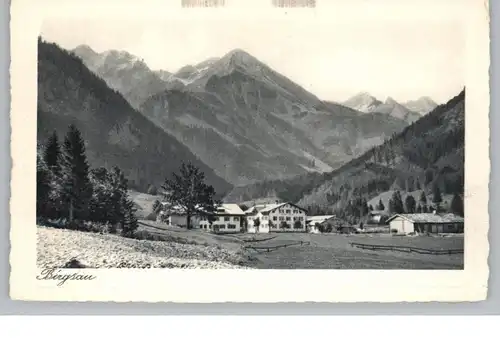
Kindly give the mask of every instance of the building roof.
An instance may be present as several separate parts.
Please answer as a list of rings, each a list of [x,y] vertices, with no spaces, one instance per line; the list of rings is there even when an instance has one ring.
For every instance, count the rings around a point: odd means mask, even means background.
[[[333,215],[319,215],[315,216],[308,216],[307,218],[307,222],[317,223],[321,223],[332,218],[334,218],[337,216]]]
[[[289,203],[277,203],[279,204],[274,203],[272,204],[268,204],[263,208],[259,211],[262,213],[267,213],[271,211],[287,204]]]
[[[414,223],[451,223],[464,222],[464,218],[450,213],[448,214],[421,213],[414,214],[398,214],[394,215],[388,219],[388,223],[394,219],[399,216],[405,219]]]
[[[286,205],[290,205],[301,210],[306,211],[306,209],[300,207],[292,203],[288,202],[283,202],[285,203],[271,204],[266,205],[266,207],[259,211],[263,214],[266,214],[273,210],[283,206]]]
[[[221,204],[217,209],[217,214],[223,214],[240,215],[244,215],[245,213],[239,206],[238,204]]]
[[[246,213],[236,204],[220,204],[217,209],[216,214],[222,214],[239,215],[243,215]],[[165,213],[173,215],[185,215],[185,209],[181,206],[176,205],[172,205],[167,202],[162,202],[162,205],[166,208]],[[198,206],[197,208],[199,212],[203,212],[204,210]]]

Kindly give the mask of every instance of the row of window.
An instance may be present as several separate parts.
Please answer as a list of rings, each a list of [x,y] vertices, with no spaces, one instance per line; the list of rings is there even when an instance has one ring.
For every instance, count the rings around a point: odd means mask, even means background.
[[[283,210],[277,209],[275,210],[274,210],[270,213],[275,213],[286,212],[284,213],[288,214],[292,213],[292,210],[288,209]],[[301,212],[300,210],[294,209],[293,210],[293,214],[300,214]]]
[[[280,228],[282,229],[286,229],[291,228],[290,224],[286,223],[282,224],[279,224],[279,227],[277,224],[273,224],[271,227],[271,228],[276,229]],[[303,229],[303,228],[302,224],[293,224],[293,228],[296,229]]]
[[[212,229],[212,225],[208,224],[204,224],[200,226],[200,228],[205,229]],[[227,229],[236,229],[237,226],[234,224],[228,224],[227,227]],[[222,224],[223,225],[218,225],[218,228],[221,229],[226,229],[226,225]]]
[[[291,219],[291,217],[289,216],[282,216],[276,217],[278,216],[273,216],[272,220],[275,221],[284,221],[282,220],[290,221]],[[304,217],[298,216],[300,217],[293,217],[293,220],[296,221],[298,220],[303,221]],[[266,217],[265,219],[267,219]]]
[[[227,216],[223,217],[214,217],[214,220],[217,221],[230,221],[231,219],[231,217]],[[239,222],[240,218],[238,217],[233,217],[233,221],[235,221]]]

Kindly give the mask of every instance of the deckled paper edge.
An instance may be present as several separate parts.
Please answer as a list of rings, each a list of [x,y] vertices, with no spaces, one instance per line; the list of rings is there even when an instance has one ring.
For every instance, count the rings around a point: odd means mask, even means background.
[[[11,6],[11,123],[12,127],[11,144],[12,159],[11,204],[11,267],[10,290],[11,298],[21,300],[59,301],[168,302],[191,303],[236,302],[381,302],[477,301],[486,299],[489,270],[487,262],[489,250],[488,237],[488,186],[490,166],[489,155],[489,25],[488,2],[468,1],[476,6],[470,9],[476,20],[474,39],[467,39],[474,44],[475,53],[468,53],[469,64],[475,64],[472,69],[468,67],[466,90],[466,112],[475,112],[466,114],[466,156],[470,153],[475,157],[466,157],[466,219],[474,218],[474,229],[471,222],[466,222],[465,269],[460,271],[350,270],[265,270],[249,271],[209,270],[196,271],[164,270],[155,271],[110,269],[106,270],[86,269],[85,272],[99,276],[93,282],[69,283],[64,287],[56,287],[53,282],[36,281],[37,272],[34,262],[36,258],[36,229],[34,225],[35,188],[34,171],[35,166],[34,145],[36,140],[36,82],[36,64],[32,58],[36,53],[36,40],[30,45],[27,26],[30,22],[25,10],[29,7],[30,15],[36,15],[33,0],[17,0]],[[323,284],[315,282],[312,290],[282,284],[278,288],[280,282],[291,280],[309,288],[310,281],[323,281]],[[264,279],[272,281],[267,289],[255,291],[254,285],[260,285]],[[363,289],[359,281],[367,278],[373,283],[369,291]],[[43,1],[45,9],[57,1]],[[221,282],[228,284],[223,288],[217,287]],[[201,281],[204,285],[203,292],[199,288]]]

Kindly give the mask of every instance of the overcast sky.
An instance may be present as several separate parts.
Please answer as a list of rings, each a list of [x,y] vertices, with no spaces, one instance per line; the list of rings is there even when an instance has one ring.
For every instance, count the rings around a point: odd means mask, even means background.
[[[55,42],[68,49],[85,43],[98,52],[111,49],[124,50],[144,59],[151,69],[164,69],[172,72],[187,64],[194,64],[210,57],[221,56],[233,49],[240,47],[324,100],[342,101],[359,92],[366,91],[384,101],[389,95],[400,102],[428,95],[439,103],[443,103],[458,93],[464,87],[465,28],[463,22],[463,7],[453,6],[450,0],[448,6],[418,6],[419,15],[413,6],[391,6],[392,10],[385,19],[381,15],[370,17],[370,9],[360,14],[359,7],[352,7],[349,13],[336,13],[336,18],[312,17],[307,20],[281,20],[279,24],[267,18],[249,20],[219,20],[210,22],[184,18],[180,20],[152,19],[142,20],[138,17],[133,19],[105,18],[98,19],[80,18],[52,19],[44,21],[41,34],[46,40]]]

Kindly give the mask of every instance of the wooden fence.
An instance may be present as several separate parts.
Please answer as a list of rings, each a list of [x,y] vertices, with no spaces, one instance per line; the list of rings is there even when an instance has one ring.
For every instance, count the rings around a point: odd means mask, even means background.
[[[465,249],[446,249],[440,250],[434,249],[416,248],[418,247],[400,246],[376,245],[370,244],[358,243],[350,242],[350,246],[362,249],[375,250],[386,250],[404,252],[410,253],[415,252],[413,253],[427,254],[438,255],[463,254]]]
[[[279,245],[273,246],[260,247],[252,246],[245,246],[244,249],[251,249],[256,251],[257,252],[271,252],[277,250],[281,248],[284,248],[292,246],[296,246],[300,245],[301,246],[306,245],[310,245],[310,241],[298,241],[296,242]]]

